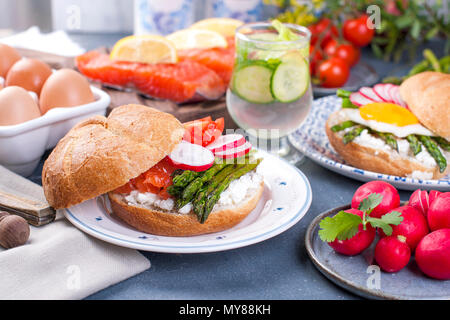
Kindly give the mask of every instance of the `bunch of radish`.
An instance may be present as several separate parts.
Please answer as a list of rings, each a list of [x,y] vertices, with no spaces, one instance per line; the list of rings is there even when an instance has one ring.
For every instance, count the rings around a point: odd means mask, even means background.
[[[409,200],[406,204],[401,206],[398,192],[390,183],[379,181],[373,181],[365,184],[357,189],[353,197],[350,210],[344,211],[348,214],[355,214],[360,216],[364,214],[360,209],[367,206],[368,197],[375,194],[382,198],[381,202],[366,215],[363,221],[372,219],[379,223],[386,214],[385,221],[393,221],[393,217],[401,218],[398,223],[394,223],[387,229],[377,227],[377,223],[365,225],[361,224],[353,236],[344,240],[335,239],[327,243],[337,252],[346,255],[355,255],[359,254],[371,246],[376,237],[376,228],[380,239],[375,245],[374,254],[375,261],[384,272],[398,272],[411,262],[411,257],[414,257],[419,269],[426,275],[432,278],[443,280],[450,280],[450,192],[446,192],[417,190],[411,195]],[[338,225],[330,226],[331,219],[324,226],[331,230]],[[386,235],[383,231],[390,230],[390,235]],[[365,206],[360,204],[366,201]],[[338,219],[342,222],[343,216]]]
[[[204,171],[210,168],[214,163],[216,157],[224,159],[231,159],[241,157],[247,154],[251,150],[252,146],[249,142],[247,142],[244,136],[239,134],[228,134],[220,136],[212,143],[204,147],[200,145],[191,143],[183,140],[168,156],[169,160],[174,167],[184,170],[200,171]]]
[[[358,106],[362,106],[370,103],[379,102],[393,103],[404,107],[408,107],[401,97],[398,85],[388,84],[376,84],[373,88],[369,87],[364,87],[360,88],[358,92],[355,92],[350,95],[350,100],[354,105]]]

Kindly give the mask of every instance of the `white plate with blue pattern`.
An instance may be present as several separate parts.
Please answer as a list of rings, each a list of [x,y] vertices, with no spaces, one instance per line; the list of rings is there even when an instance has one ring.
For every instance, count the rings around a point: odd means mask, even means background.
[[[291,144],[306,156],[318,164],[335,172],[354,179],[365,182],[375,180],[382,180],[390,183],[399,189],[406,190],[412,190],[419,189],[431,190],[450,191],[450,174],[439,180],[425,180],[395,176],[363,170],[349,165],[336,153],[331,145],[325,132],[325,124],[330,114],[341,107],[341,99],[334,95],[321,98],[314,101],[309,115],[303,124],[293,133],[289,135],[289,140]]]
[[[312,200],[312,192],[308,179],[300,170],[272,155],[259,151],[264,158],[258,170],[264,177],[264,189],[263,194],[255,209],[240,223],[232,228],[221,232],[189,237],[168,237],[149,234],[141,232],[120,221],[110,214],[104,195],[64,210],[65,217],[78,228],[87,233],[97,238],[116,245],[146,251],[173,253],[197,253],[222,251],[241,247],[257,243],[275,236],[290,228],[295,224],[305,215],[309,208]]]

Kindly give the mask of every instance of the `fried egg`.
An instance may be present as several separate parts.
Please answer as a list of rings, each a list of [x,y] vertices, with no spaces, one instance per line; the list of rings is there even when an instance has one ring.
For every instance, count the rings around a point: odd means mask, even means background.
[[[354,122],[365,126],[379,132],[390,133],[400,138],[403,138],[411,134],[430,136],[435,136],[432,132],[420,124],[416,116],[407,109],[398,105],[390,103],[373,103],[362,106],[358,109],[342,109],[342,111],[348,119]]]

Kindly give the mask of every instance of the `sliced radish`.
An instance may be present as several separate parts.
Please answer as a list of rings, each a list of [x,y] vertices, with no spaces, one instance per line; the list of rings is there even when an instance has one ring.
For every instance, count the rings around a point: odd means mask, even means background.
[[[214,153],[219,152],[225,151],[228,149],[235,148],[245,144],[246,141],[244,136],[239,134],[229,134],[221,136],[218,139],[206,147],[208,149]]]
[[[395,86],[392,93],[393,93],[394,96],[393,97],[396,103],[404,107],[407,107],[407,105],[402,98],[400,92],[400,88],[399,86]]]
[[[352,103],[358,106],[367,105],[365,104],[373,103],[374,101],[370,99],[367,98],[358,92],[355,92],[351,94],[349,98]]]
[[[378,96],[374,90],[375,89],[373,89],[369,87],[362,87],[361,89],[360,87],[359,93],[368,99],[372,100],[375,102],[383,102],[384,100]]]
[[[182,141],[168,156],[169,161],[171,162],[174,167],[184,170],[201,171],[207,170],[209,168],[214,164],[214,154],[209,150],[205,148],[200,145],[194,144],[184,141]]]
[[[376,84],[373,89],[376,94],[384,101],[382,102],[391,102],[389,97],[386,91],[386,84]]]
[[[224,151],[216,152],[214,156],[226,159],[227,159],[240,157],[245,155],[251,150],[252,146],[249,142],[247,142],[242,145],[238,147],[234,148],[231,148]]]

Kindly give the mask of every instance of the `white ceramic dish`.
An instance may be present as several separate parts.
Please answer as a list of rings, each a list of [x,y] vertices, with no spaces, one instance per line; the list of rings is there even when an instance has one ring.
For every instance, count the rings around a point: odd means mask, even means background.
[[[13,171],[24,176],[28,176],[32,173],[39,163],[40,159],[47,149],[53,148],[57,143],[75,124],[84,119],[94,115],[105,115],[106,110],[110,103],[110,98],[107,93],[93,86],[90,86],[96,100],[91,103],[79,106],[67,108],[57,108],[49,110],[46,114],[40,117],[20,124],[9,126],[0,126],[0,164]]]
[[[286,162],[265,152],[261,154],[264,158],[258,170],[264,177],[265,186],[263,194],[255,209],[240,223],[234,227],[222,232],[190,237],[172,237],[158,236],[141,232],[131,227],[109,214],[110,210],[106,197],[102,196],[64,210],[64,214],[70,222],[83,231],[97,238],[116,245],[146,251],[173,253],[190,253],[213,252],[233,249],[257,243],[275,236],[281,233],[294,225],[305,215],[309,208],[312,200],[312,192],[308,179],[300,170],[290,165]]]
[[[431,190],[450,191],[450,174],[439,180],[426,180],[395,176],[363,170],[352,166],[348,164],[336,153],[331,145],[325,132],[325,124],[330,114],[341,107],[341,99],[334,95],[314,100],[310,113],[305,121],[294,133],[290,134],[288,138],[292,145],[312,160],[322,166],[345,176],[366,182],[373,180],[380,180],[388,182],[400,189],[405,190],[412,190],[419,189]]]

